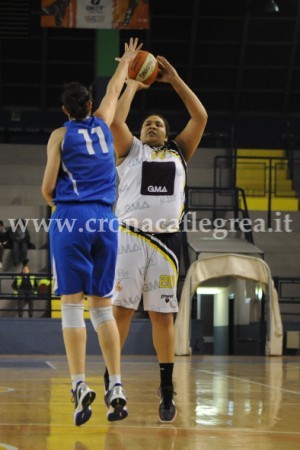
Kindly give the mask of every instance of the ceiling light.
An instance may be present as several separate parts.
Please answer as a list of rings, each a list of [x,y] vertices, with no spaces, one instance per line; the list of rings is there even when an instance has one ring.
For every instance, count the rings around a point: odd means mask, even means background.
[[[205,294],[212,295],[220,293],[221,290],[219,288],[213,287],[197,287],[196,293],[201,295]]]

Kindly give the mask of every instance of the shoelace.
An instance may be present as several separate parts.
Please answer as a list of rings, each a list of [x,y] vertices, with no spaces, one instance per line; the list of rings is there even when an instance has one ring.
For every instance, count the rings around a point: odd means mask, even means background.
[[[163,397],[162,392],[163,389],[160,386],[159,391],[160,395],[160,399],[164,401],[162,402],[166,405],[164,406],[168,406],[172,403],[173,397],[173,396],[177,395],[173,388],[165,388],[165,394]]]
[[[71,391],[71,396],[72,394],[71,398],[71,402],[74,403],[75,403],[76,390],[75,393],[72,389]]]
[[[76,404],[77,407],[77,391],[79,388],[78,386],[75,390],[74,392],[71,388],[71,402]]]

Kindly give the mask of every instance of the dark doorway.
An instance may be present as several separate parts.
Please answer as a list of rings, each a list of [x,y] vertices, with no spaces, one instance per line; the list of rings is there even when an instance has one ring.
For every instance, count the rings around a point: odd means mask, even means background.
[[[234,355],[234,334],[235,336],[234,329],[234,296],[235,295],[231,294],[228,297],[228,354],[230,355]]]

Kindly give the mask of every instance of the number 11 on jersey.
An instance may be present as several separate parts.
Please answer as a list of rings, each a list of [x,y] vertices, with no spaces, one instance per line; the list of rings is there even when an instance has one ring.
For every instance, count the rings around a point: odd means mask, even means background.
[[[108,149],[105,138],[104,134],[100,126],[91,129],[91,134],[95,134],[96,133],[99,139],[99,146],[102,153],[108,153]],[[82,134],[85,140],[87,151],[89,155],[92,155],[96,153],[88,130],[86,129],[79,129],[77,133]]]

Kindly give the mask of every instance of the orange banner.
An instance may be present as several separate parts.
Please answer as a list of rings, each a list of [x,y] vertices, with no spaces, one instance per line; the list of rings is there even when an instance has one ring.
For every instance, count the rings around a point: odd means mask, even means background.
[[[42,12],[41,19],[41,26],[53,28],[88,28],[95,29],[99,28],[104,29],[149,29],[149,0],[41,0],[41,8]]]

